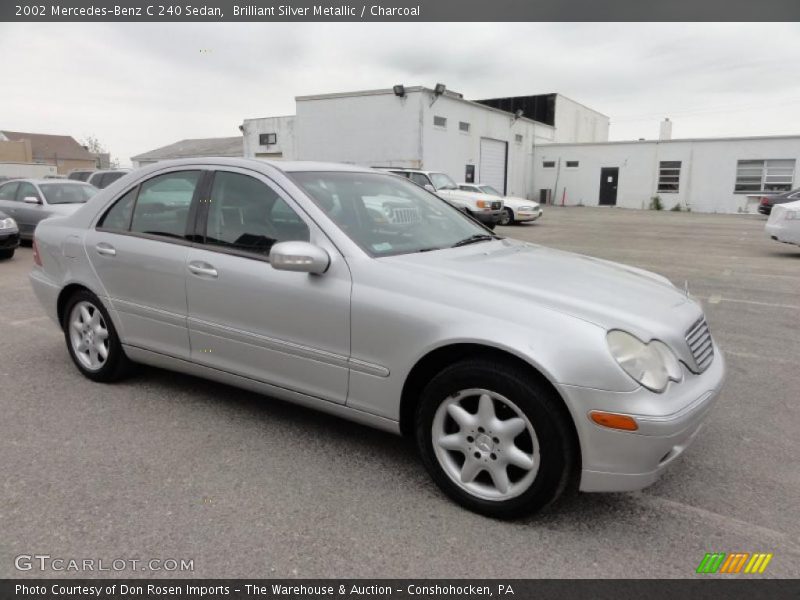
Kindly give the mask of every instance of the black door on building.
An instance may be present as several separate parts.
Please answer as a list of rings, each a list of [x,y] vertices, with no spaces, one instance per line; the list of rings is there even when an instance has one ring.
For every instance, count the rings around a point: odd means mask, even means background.
[[[607,167],[601,169],[601,175],[599,201],[599,205],[605,205],[612,206],[616,205],[617,199],[617,192],[619,172],[619,167]]]

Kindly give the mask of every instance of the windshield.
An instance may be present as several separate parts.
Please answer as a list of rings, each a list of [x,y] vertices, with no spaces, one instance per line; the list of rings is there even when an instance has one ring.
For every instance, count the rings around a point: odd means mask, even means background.
[[[454,190],[458,189],[456,184],[450,177],[443,173],[430,173],[430,178],[434,186],[438,190],[443,189],[447,190],[448,189]]]
[[[474,236],[490,235],[488,231],[431,193],[403,178],[376,173],[340,172],[295,172],[292,177],[320,208],[356,243],[372,257],[387,256],[447,248]]]
[[[490,185],[482,185],[478,187],[483,193],[491,195],[498,196],[502,197],[502,194]]]
[[[43,193],[48,204],[62,204],[83,203],[90,199],[98,190],[94,187],[88,184],[70,183],[47,183],[39,186]]]

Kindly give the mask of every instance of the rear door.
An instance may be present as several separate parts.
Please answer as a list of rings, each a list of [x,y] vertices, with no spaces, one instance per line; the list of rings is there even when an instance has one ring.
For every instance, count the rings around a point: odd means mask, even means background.
[[[186,302],[186,261],[193,231],[196,208],[206,171],[195,168],[183,168],[160,173],[126,190],[103,216],[95,229],[89,231],[85,239],[87,255],[104,287],[104,294],[119,316],[125,343],[137,347],[184,359],[190,357]]]

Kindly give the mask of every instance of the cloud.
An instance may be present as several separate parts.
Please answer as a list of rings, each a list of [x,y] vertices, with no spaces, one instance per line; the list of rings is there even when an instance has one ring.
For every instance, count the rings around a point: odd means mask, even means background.
[[[387,87],[395,83],[432,85],[440,81],[472,98],[559,92],[611,116],[613,139],[654,137],[661,117],[670,116],[675,124],[675,134],[682,137],[800,133],[800,81],[793,74],[793,66],[800,63],[800,28],[797,24],[487,23],[431,24],[346,23],[172,24],[5,24],[0,24],[0,53],[4,58],[4,93],[0,94],[0,128],[96,136],[126,164],[130,156],[185,138],[236,135],[243,118],[293,113],[296,95]]]

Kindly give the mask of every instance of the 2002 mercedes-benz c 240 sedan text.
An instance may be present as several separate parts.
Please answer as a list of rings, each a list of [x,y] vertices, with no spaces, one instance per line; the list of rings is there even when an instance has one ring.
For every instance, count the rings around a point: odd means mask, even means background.
[[[724,366],[698,303],[663,277],[639,269],[498,237],[420,186],[394,175],[350,166],[312,163],[271,163],[241,159],[199,159],[160,163],[132,172],[99,193],[71,216],[43,221],[36,230],[32,285],[47,311],[63,329],[69,354],[83,375],[103,383],[120,378],[134,361],[214,379],[324,410],[363,423],[414,437],[429,473],[445,493],[468,508],[488,515],[509,517],[535,511],[576,485],[583,491],[623,491],[647,487],[690,444],[723,384]]]

